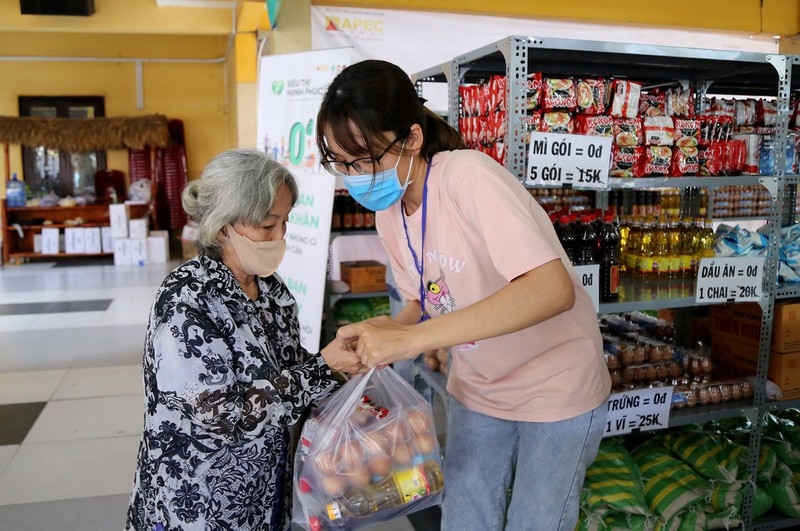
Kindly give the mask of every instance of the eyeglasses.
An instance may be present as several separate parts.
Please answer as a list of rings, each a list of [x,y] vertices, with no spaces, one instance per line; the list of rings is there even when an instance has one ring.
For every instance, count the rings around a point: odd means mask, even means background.
[[[374,174],[380,161],[391,149],[398,141],[405,137],[409,130],[407,129],[397,135],[397,136],[380,154],[375,157],[364,157],[355,159],[351,162],[347,162],[331,159],[325,159],[321,160],[321,164],[330,174],[338,176],[345,176],[350,174],[350,168],[361,174]]]

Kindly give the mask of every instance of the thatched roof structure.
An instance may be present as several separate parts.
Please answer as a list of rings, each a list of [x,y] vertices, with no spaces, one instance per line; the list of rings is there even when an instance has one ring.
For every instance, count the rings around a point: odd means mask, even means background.
[[[140,149],[146,146],[157,147],[167,147],[171,144],[167,118],[162,115],[146,115],[144,116],[79,119],[65,118],[0,117],[0,143],[40,146],[80,153],[96,150],[121,149],[133,148]]]

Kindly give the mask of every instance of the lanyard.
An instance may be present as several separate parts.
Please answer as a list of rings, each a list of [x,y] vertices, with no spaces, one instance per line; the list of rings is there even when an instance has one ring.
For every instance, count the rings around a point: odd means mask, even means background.
[[[405,233],[407,245],[414,261],[415,268],[419,274],[419,291],[421,311],[420,322],[427,320],[429,317],[425,310],[425,302],[427,290],[425,286],[423,278],[424,260],[424,253],[426,226],[427,203],[428,187],[428,178],[431,166],[431,159],[429,159],[424,180],[421,208],[421,248],[420,255],[422,259],[417,255],[411,243],[404,212],[401,206],[401,217]]]

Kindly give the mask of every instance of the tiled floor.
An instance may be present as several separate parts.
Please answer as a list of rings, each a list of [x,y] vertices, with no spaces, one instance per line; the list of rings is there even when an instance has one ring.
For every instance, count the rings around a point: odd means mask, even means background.
[[[146,320],[156,287],[177,262],[139,267],[116,267],[109,265],[72,265],[41,263],[0,266],[0,530],[5,531],[105,531],[122,529],[135,467],[135,458],[142,426],[143,400],[140,367]],[[420,524],[417,516],[413,526],[408,517],[373,526],[374,531],[411,531],[415,529],[438,529],[438,524]]]

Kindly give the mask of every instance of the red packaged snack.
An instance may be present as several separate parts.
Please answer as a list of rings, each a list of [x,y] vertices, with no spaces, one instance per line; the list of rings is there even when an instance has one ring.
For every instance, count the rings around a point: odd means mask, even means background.
[[[777,101],[773,100],[765,100],[764,98],[757,100],[757,112],[759,123],[765,126],[777,126],[777,117],[778,113],[777,106]]]
[[[727,175],[733,175],[741,173],[745,169],[747,154],[747,144],[744,140],[734,139],[725,143],[726,150],[725,165],[724,169]]]
[[[697,175],[699,171],[699,149],[695,146],[686,146],[684,147],[674,147],[672,155],[672,163],[670,171],[670,175],[674,176]]]
[[[505,102],[506,92],[506,77],[504,76],[495,75],[491,77],[489,84],[489,97],[490,99],[489,112],[505,112],[506,106]]]
[[[600,114],[604,114],[606,109],[606,82],[602,79],[593,79],[579,79],[577,82],[577,112],[591,115]]]
[[[591,115],[579,114],[574,118],[575,126],[575,133],[590,136],[613,136],[613,130],[614,118],[606,115]]]
[[[542,132],[546,132],[566,134],[571,134],[574,130],[574,123],[571,116],[568,112],[544,112],[541,117],[539,129]]]
[[[647,116],[643,118],[643,126],[645,141],[645,145],[670,146],[674,144],[675,134],[675,129],[673,119],[668,116]]]
[[[643,144],[643,130],[641,118],[614,118],[612,133],[614,137],[616,145],[623,146],[634,146]]]
[[[669,176],[672,159],[672,149],[667,146],[644,146],[644,165],[643,174],[646,176]]]
[[[699,144],[700,126],[700,121],[695,119],[675,118],[673,120],[675,131],[675,145],[679,147],[692,146],[696,146]]]
[[[611,166],[609,174],[612,177],[616,177],[629,178],[642,176],[642,160],[645,147],[639,146],[624,146],[612,145],[612,152]]]
[[[629,81],[616,79],[614,82],[614,88],[612,104],[610,114],[613,116],[633,118],[637,116],[641,93],[641,84]]]
[[[666,106],[667,97],[665,93],[656,92],[644,94],[640,95],[639,113],[640,116],[663,116],[667,115]]]
[[[717,141],[712,143],[706,147],[699,148],[698,155],[698,175],[705,176],[715,176],[720,175],[724,172],[726,156],[726,142]]]
[[[476,116],[480,114],[480,100],[479,87],[476,85],[460,85],[458,88],[459,94],[461,101],[461,117],[467,117]]]
[[[700,126],[699,145],[706,146],[715,141],[726,141],[730,139],[733,132],[734,120],[732,116],[714,115],[705,114],[698,116]]]
[[[666,114],[675,117],[689,118],[695,116],[695,101],[693,89],[684,89],[679,87],[675,87],[666,90]]]
[[[757,121],[757,107],[756,100],[751,98],[744,100],[735,100],[735,124],[741,126],[749,126],[756,125]]]
[[[530,134],[533,132],[540,132],[540,127],[541,113],[533,113],[526,116],[525,119],[525,125],[526,129],[525,140],[526,144],[530,144]]]
[[[535,72],[528,75],[527,82],[527,101],[526,108],[530,110],[537,110],[541,109],[542,99],[542,93],[543,85],[541,72]]]
[[[736,105],[734,99],[729,99],[713,97],[709,102],[709,106],[706,114],[721,116],[735,117],[736,111]]]
[[[577,99],[576,88],[572,78],[545,78],[543,85],[543,103],[542,107],[545,112],[558,110],[565,111],[572,111],[576,109],[577,105]]]

